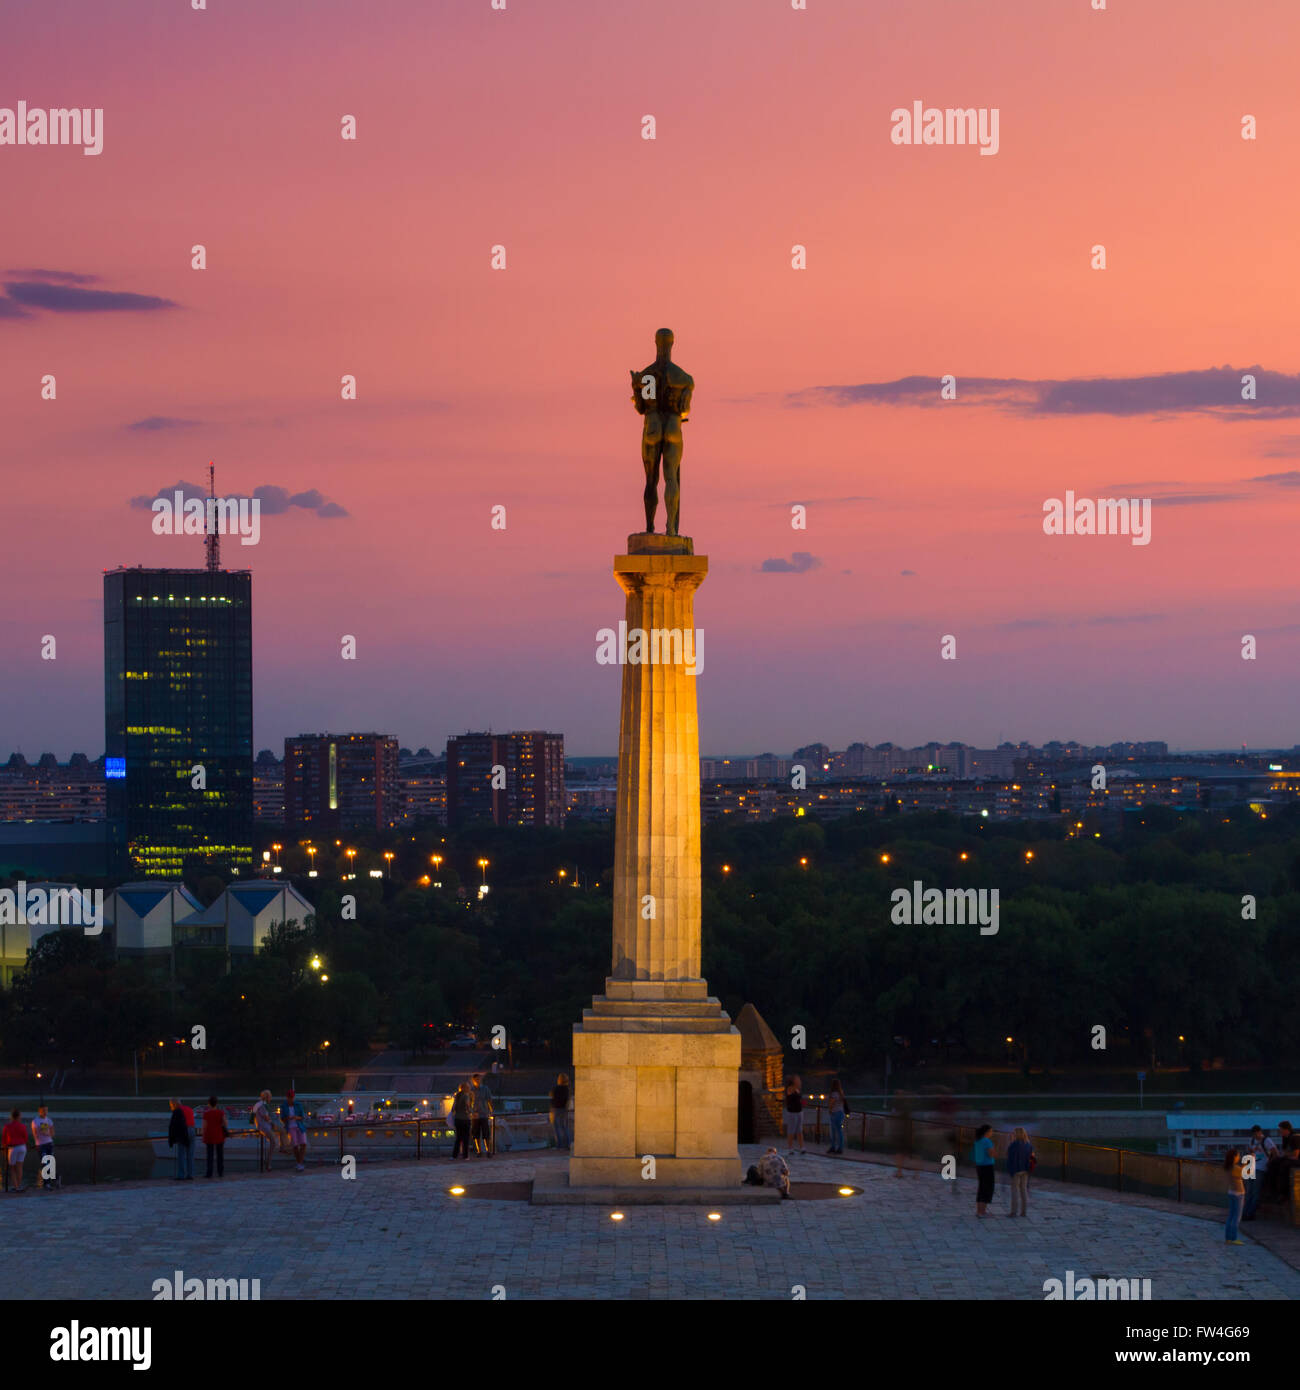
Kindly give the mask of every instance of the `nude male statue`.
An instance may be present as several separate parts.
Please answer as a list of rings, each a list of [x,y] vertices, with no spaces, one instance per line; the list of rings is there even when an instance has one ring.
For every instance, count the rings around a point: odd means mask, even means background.
[[[642,455],[646,479],[644,498],[647,533],[653,533],[657,507],[660,460],[663,466],[666,521],[665,535],[678,536],[680,497],[680,466],[683,449],[682,425],[689,417],[694,384],[692,377],[670,360],[674,337],[671,330],[662,327],[655,334],[656,360],[641,371],[631,371],[633,405],[644,418],[642,438]]]

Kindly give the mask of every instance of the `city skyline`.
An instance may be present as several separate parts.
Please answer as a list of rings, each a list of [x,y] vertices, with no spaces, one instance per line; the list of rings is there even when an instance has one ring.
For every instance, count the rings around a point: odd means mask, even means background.
[[[69,0],[56,42],[39,11],[13,16],[28,99],[103,107],[103,152],[5,148],[11,198],[48,214],[13,226],[0,283],[0,331],[25,367],[0,381],[10,463],[4,584],[13,593],[39,575],[39,593],[0,615],[7,666],[0,721],[33,747],[70,747],[95,718],[100,678],[94,584],[101,568],[200,564],[195,537],[153,535],[148,500],[216,473],[222,494],[263,496],[259,544],[228,539],[223,557],[256,577],[254,721],[260,747],[312,726],[418,728],[431,705],[447,727],[568,727],[575,756],[615,747],[617,675],[595,663],[596,635],[619,611],[607,566],[639,522],[640,466],[625,373],[665,323],[697,385],[683,468],[683,528],[712,566],[698,614],[710,655],[699,689],[703,746],[769,748],[795,721],[843,744],[866,707],[908,745],[941,728],[978,747],[1067,727],[1090,742],[1152,727],[1179,748],[1292,746],[1299,629],[1289,608],[1286,557],[1300,491],[1300,377],[1288,311],[1300,132],[1289,118],[1300,12],[1274,4],[1264,25],[1224,35],[1217,3],[1108,15],[1008,0],[994,25],[981,16],[818,9],[665,6],[693,34],[668,69],[627,63],[636,23],[577,4],[440,14],[436,45],[417,13],[388,13],[357,33],[352,5],[319,0],[306,36],[294,16],[233,0],[207,15],[159,14],[140,43],[88,0]],[[895,145],[890,114],[918,98],[1000,108],[998,152]],[[1068,494],[1152,498],[1150,541],[1043,533],[1043,503]],[[1212,40],[1220,79],[1216,100],[1189,108],[1186,86]],[[165,72],[188,73],[182,117],[154,120]],[[555,199],[580,170],[601,199]],[[408,177],[432,141],[437,184]],[[674,189],[672,204],[646,204],[655,182]],[[358,660],[339,660],[342,635],[357,636]],[[339,399],[342,375],[357,376],[357,400]],[[43,373],[58,377],[57,400],[40,398]],[[958,637],[958,661],[938,657],[946,634]],[[1257,660],[1241,661],[1242,635],[1258,638]]]

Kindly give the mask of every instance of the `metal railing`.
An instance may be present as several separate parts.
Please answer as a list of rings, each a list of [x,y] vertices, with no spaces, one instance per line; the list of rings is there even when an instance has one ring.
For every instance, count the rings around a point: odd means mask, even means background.
[[[364,1162],[451,1157],[455,1141],[455,1131],[444,1117],[417,1120],[383,1120],[325,1124],[309,1121],[306,1127],[308,1163],[337,1163],[349,1156]],[[159,1163],[176,1163],[176,1149],[161,1153],[160,1136],[71,1140],[55,1144],[58,1182],[134,1181],[152,1179]],[[521,1139],[536,1147],[537,1131],[551,1132],[547,1112],[509,1112],[490,1117],[488,1153],[507,1152]],[[268,1141],[258,1128],[231,1129],[223,1147],[223,1167],[233,1172],[262,1171],[267,1164]],[[271,1172],[293,1161],[292,1151],[276,1133],[269,1161]],[[207,1174],[207,1147],[198,1135],[193,1142],[192,1168],[196,1178]],[[24,1186],[35,1186],[37,1153],[30,1145],[24,1169]],[[4,1165],[4,1191],[9,1191],[9,1169]],[[322,1158],[321,1149],[328,1147],[329,1158]],[[471,1137],[471,1152],[477,1148]]]
[[[1226,1178],[1221,1162],[1156,1154],[1074,1140],[1063,1140],[1031,1136],[1036,1159],[1035,1176],[1183,1202],[1214,1205],[1225,1204]],[[950,1154],[961,1167],[973,1167],[970,1156],[976,1135],[975,1126],[915,1119],[909,1114],[856,1111],[846,1117],[845,1146],[872,1152],[909,1156],[935,1162]],[[823,1105],[819,1102],[804,1108],[813,1111],[813,1140],[819,1143],[830,1136],[829,1112],[823,1125]],[[1003,1157],[1012,1133],[995,1129],[990,1132],[998,1157]]]

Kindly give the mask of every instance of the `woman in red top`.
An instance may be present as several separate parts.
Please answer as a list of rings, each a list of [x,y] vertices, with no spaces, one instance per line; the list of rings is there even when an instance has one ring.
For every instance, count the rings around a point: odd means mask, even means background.
[[[27,1150],[27,1130],[21,1119],[20,1109],[13,1108],[10,1120],[4,1127],[0,1139],[0,1146],[6,1150],[7,1175],[10,1191],[23,1192],[22,1172]]]
[[[228,1130],[225,1110],[218,1106],[216,1096],[210,1096],[202,1117],[202,1137],[206,1147],[207,1161],[206,1178],[213,1178],[214,1160],[218,1178],[224,1177],[224,1143]]]

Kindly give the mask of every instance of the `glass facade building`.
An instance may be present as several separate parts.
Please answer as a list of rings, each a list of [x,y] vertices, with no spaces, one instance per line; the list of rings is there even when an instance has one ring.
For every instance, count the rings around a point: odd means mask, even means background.
[[[119,871],[145,877],[178,877],[183,873],[249,873],[253,866],[253,757],[251,623],[251,574],[247,571],[130,568],[104,573],[106,754],[106,807]]]

